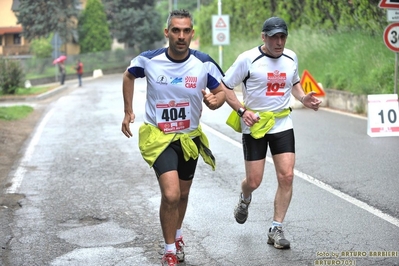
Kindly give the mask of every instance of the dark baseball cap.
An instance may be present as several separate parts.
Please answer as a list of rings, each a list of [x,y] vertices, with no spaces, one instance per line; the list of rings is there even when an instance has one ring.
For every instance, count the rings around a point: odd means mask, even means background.
[[[263,25],[262,32],[263,32],[269,36],[273,36],[274,35],[277,33],[283,33],[286,35],[288,35],[288,31],[287,26],[284,20],[278,17],[271,17],[266,20]]]

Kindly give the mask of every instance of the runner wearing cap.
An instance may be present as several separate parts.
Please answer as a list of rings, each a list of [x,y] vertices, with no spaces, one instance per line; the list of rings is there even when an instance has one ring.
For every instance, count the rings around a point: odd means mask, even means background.
[[[298,62],[296,54],[291,50],[285,48],[288,32],[287,26],[284,20],[278,17],[271,17],[264,22],[261,35],[263,44],[240,54],[234,63],[227,71],[222,81],[223,86],[226,93],[226,100],[233,110],[227,121],[235,130],[242,133],[242,140],[246,172],[246,176],[241,184],[241,191],[238,203],[234,210],[234,215],[237,222],[243,224],[248,218],[248,208],[252,199],[252,194],[261,184],[264,172],[266,154],[269,146],[274,163],[278,184],[274,202],[274,212],[272,224],[269,230],[267,243],[271,244],[280,249],[290,248],[290,242],[285,238],[282,228],[282,224],[286,214],[292,197],[295,157],[295,142],[290,105],[291,94],[305,106],[317,111],[321,102],[310,92],[306,96],[301,86],[298,71]],[[243,103],[238,99],[233,88],[241,84],[243,96]]]

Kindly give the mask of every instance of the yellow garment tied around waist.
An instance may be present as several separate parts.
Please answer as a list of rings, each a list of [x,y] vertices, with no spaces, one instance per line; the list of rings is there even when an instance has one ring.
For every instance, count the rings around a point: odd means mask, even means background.
[[[251,127],[250,130],[252,137],[258,139],[262,137],[274,126],[275,122],[275,118],[281,118],[285,117],[289,115],[292,109],[285,109],[282,111],[277,113],[266,111],[268,112],[263,112],[259,113],[260,120]],[[226,124],[233,128],[236,131],[240,133],[242,132],[241,125],[241,117],[239,117],[236,111],[233,109],[226,121]]]
[[[187,162],[190,158],[197,159],[200,154],[204,161],[204,162],[208,164],[215,170],[216,164],[215,159],[209,147],[209,142],[200,125],[199,125],[197,129],[187,134],[178,133],[174,134],[166,134],[158,128],[149,124],[142,124],[139,129],[139,148],[143,158],[148,163],[151,168],[158,157],[167,147],[172,141],[180,140],[185,159]],[[199,137],[201,142],[200,149],[198,149],[192,138]]]

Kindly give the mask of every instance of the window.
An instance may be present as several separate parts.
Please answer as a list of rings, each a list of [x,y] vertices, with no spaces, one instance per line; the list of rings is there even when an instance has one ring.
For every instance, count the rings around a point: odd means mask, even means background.
[[[21,34],[14,34],[14,42],[12,43],[17,44],[21,44]]]

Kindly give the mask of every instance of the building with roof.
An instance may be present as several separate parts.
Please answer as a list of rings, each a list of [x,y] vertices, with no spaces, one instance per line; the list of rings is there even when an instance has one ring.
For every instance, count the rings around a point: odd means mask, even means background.
[[[24,38],[22,34],[23,30],[22,25],[18,24],[18,20],[14,12],[14,11],[18,9],[20,1],[18,0],[0,0],[0,56],[30,55],[30,45],[29,41]],[[75,35],[73,40],[69,43],[58,45],[53,49],[58,49],[57,54],[63,54],[74,55],[79,54],[80,48],[78,44]],[[80,4],[78,8],[81,9],[85,6],[87,0],[80,0]],[[58,39],[56,40],[60,41],[59,37],[57,35]]]
[[[22,26],[17,23],[17,19],[13,11],[14,8],[19,4],[19,0],[1,0],[0,3],[0,55],[22,55],[29,54],[29,43],[23,38],[21,34],[23,30]]]

